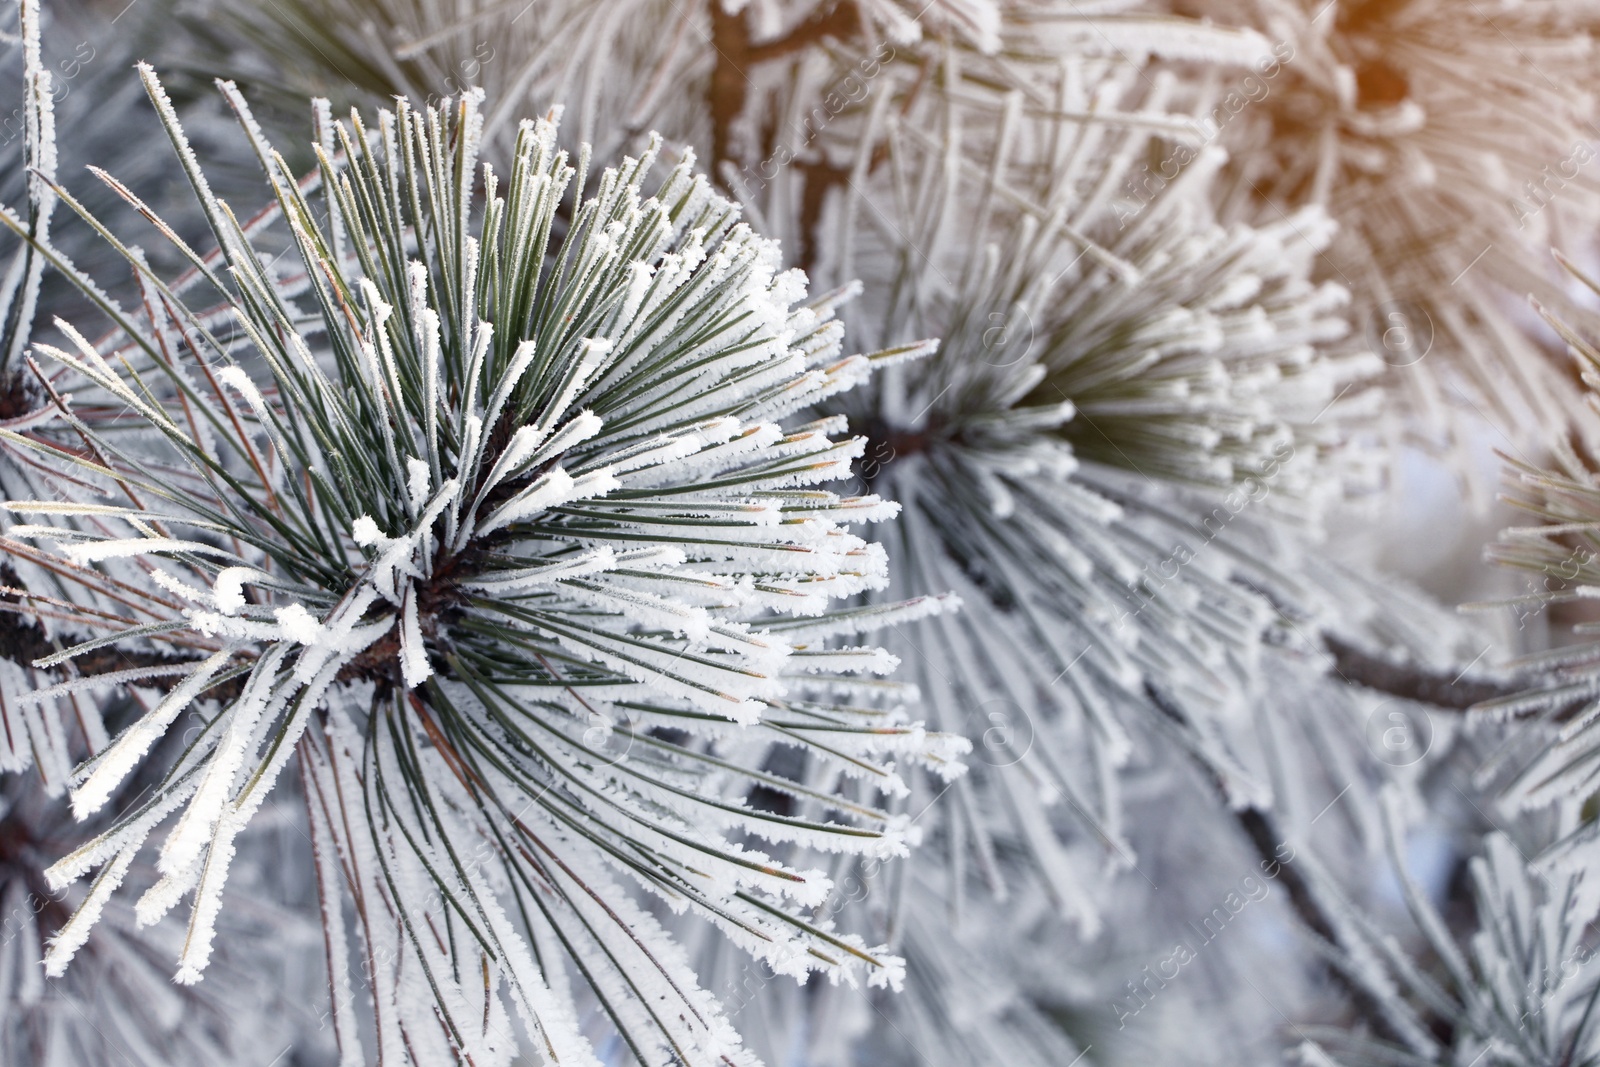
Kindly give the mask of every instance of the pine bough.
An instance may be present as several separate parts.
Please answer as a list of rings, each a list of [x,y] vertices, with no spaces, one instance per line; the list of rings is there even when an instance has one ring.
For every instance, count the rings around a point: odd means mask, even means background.
[[[779,423],[928,344],[840,359],[839,293],[804,303],[804,280],[680,159],[651,196],[643,191],[658,148],[597,174],[557,149],[555,117],[521,125],[506,174],[479,162],[479,96],[337,123],[317,109],[319,172],[299,180],[266,141],[235,88],[222,86],[274,191],[270,208],[245,221],[213,194],[154,73],[140,71],[218,247],[203,255],[104,173],[191,264],[183,278],[166,281],[64,189],[54,191],[127,260],[144,294],[140,316],[127,312],[10,212],[4,220],[99,306],[114,328],[97,342],[62,321],[63,346],[37,345],[50,361],[51,424],[3,436],[61,471],[70,499],[14,501],[7,549],[90,590],[100,607],[49,606],[77,641],[36,666],[53,668],[107,646],[160,656],[158,665],[60,680],[30,702],[131,684],[152,695],[147,712],[74,773],[69,796],[79,818],[99,813],[181,714],[198,710],[206,723],[152,790],[101,835],[49,869],[57,888],[97,870],[83,904],[48,949],[48,973],[62,974],[152,834],[170,822],[137,918],[152,923],[195,894],[177,980],[194,983],[206,970],[236,840],[292,759],[303,769],[322,888],[338,1031],[345,1063],[362,1062],[341,895],[351,902],[383,1061],[509,1063],[520,1024],[549,1059],[597,1064],[576,1005],[598,1004],[643,1063],[751,1061],[655,917],[617,877],[674,911],[692,911],[779,973],[898,985],[902,964],[883,950],[804,915],[829,892],[825,876],[782,861],[796,847],[885,858],[902,853],[913,833],[882,802],[904,791],[900,760],[955,775],[963,743],[904,721],[887,652],[829,640],[950,606],[943,600],[843,611],[834,602],[885,585],[884,553],[848,527],[891,518],[895,504],[817,487],[847,474],[862,442],[837,439],[843,420]],[[806,772],[791,779],[762,768],[775,746],[803,752]],[[118,419],[88,421],[75,413],[84,398],[123,407]],[[784,814],[747,800],[757,786],[788,798]]]

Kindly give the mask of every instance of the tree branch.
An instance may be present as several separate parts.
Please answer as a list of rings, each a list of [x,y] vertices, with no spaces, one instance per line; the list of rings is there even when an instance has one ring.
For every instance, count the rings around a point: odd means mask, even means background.
[[[1332,911],[1321,899],[1309,881],[1294,864],[1293,848],[1287,858],[1281,855],[1281,848],[1289,843],[1270,812],[1255,806],[1234,807],[1220,773],[1194,753],[1194,762],[1225,808],[1230,811],[1251,847],[1261,860],[1264,873],[1270,866],[1277,869],[1275,877],[1285,888],[1292,910],[1312,935],[1326,946],[1349,953]],[[1352,973],[1329,958],[1328,973],[1349,999],[1354,1010],[1384,1038],[1405,1047],[1409,1044],[1391,1021],[1379,995],[1367,987],[1359,974]],[[1190,729],[1187,714],[1156,687],[1146,682],[1145,692],[1157,710],[1179,728]]]
[[[1396,661],[1362,649],[1329,632],[1323,632],[1323,644],[1334,659],[1334,669],[1344,679],[1359,686],[1400,698],[1450,710],[1465,711],[1480,703],[1516,695],[1527,690],[1531,684],[1528,678],[1514,675],[1491,678],[1481,676],[1465,677],[1464,670],[1451,677],[1447,671],[1437,671],[1412,661]]]

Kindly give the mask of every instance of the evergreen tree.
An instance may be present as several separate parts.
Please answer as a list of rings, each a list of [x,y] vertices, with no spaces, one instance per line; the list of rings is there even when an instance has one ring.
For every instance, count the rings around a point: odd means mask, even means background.
[[[1594,1057],[1595,654],[1584,606],[1599,583],[1594,285],[1584,277],[1594,217],[1591,10],[1585,0],[1212,5],[1054,0],[421,0],[153,0],[120,13],[18,0],[6,63],[17,105],[0,147],[6,270],[0,290],[0,865],[0,1045],[8,1062],[1068,1064],[1195,1060],[1364,1064],[1584,1064]],[[1523,592],[1454,609],[1494,581],[1475,573],[1427,593],[1395,570],[1381,531],[1398,516],[1450,533],[1400,490],[1419,461],[1484,513],[1492,488],[1473,452],[1489,433],[1507,456],[1516,522],[1488,551]]]

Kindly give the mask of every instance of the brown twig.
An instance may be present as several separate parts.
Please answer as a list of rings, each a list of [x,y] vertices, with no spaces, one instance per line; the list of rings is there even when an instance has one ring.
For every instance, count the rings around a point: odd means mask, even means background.
[[[1514,696],[1527,690],[1532,685],[1528,678],[1516,675],[1488,677],[1436,670],[1413,661],[1398,661],[1364,650],[1332,633],[1323,632],[1323,645],[1334,658],[1334,669],[1345,680],[1368,689],[1447,710],[1466,711],[1479,703]]]
[[[1268,865],[1276,869],[1275,878],[1284,886],[1293,912],[1309,932],[1329,949],[1349,952],[1331,910],[1301,871],[1294,866],[1293,852],[1285,859],[1280,849],[1288,843],[1271,812],[1254,805],[1235,807],[1221,774],[1197,755],[1194,762],[1223,805],[1228,809],[1266,871]],[[1328,961],[1328,973],[1349,999],[1354,1010],[1385,1039],[1405,1044],[1404,1038],[1391,1023],[1379,997],[1365,986],[1358,975],[1350,973],[1330,957]],[[1188,715],[1156,687],[1146,683],[1145,693],[1157,710],[1181,729],[1189,728]]]

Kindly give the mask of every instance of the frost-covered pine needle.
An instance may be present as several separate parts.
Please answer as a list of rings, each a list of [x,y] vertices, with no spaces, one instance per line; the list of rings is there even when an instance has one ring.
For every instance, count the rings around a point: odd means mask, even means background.
[[[1002,61],[947,47],[935,52],[941,84],[925,87],[915,64],[887,68],[878,105],[836,143],[855,151],[818,227],[828,251],[818,271],[863,278],[867,294],[846,309],[851,326],[885,346],[932,334],[943,337],[937,354],[895,369],[837,403],[870,437],[859,470],[873,490],[901,502],[902,518],[883,532],[897,593],[957,589],[966,608],[896,631],[894,648],[917,674],[932,721],[973,738],[982,772],[955,785],[960,798],[938,814],[962,824],[948,861],[957,880],[973,873],[1001,894],[1013,878],[1044,880],[1055,906],[1091,935],[1099,927],[1090,889],[1099,872],[1080,868],[1064,841],[1087,831],[1114,867],[1134,862],[1122,829],[1116,777],[1142,743],[1166,731],[1226,778],[1237,802],[1265,801],[1269,784],[1243,762],[1256,729],[1247,711],[1259,651],[1279,607],[1261,588],[1303,605],[1318,598],[1292,581],[1295,531],[1311,528],[1321,502],[1372,478],[1361,429],[1372,398],[1363,387],[1377,363],[1346,340],[1343,290],[1308,280],[1329,228],[1315,209],[1271,227],[1223,226],[1207,208],[1216,158],[1129,222],[1116,195],[1121,180],[1149,148],[1174,86],[1120,62],[1064,58],[1060,63]],[[1114,117],[1091,124],[1057,119],[1097,111]],[[1015,871],[999,857],[1016,853],[1033,860]],[[764,210],[790,219],[776,191]],[[1165,125],[1179,127],[1187,116],[1174,108]]]
[[[830,304],[806,305],[804,282],[683,159],[653,179],[658,147],[592,175],[558,148],[554,119],[523,123],[504,173],[480,161],[480,95],[336,123],[313,181],[292,176],[230,84],[222,87],[267,175],[295,265],[267,265],[233,208],[213,195],[155,74],[140,71],[222,255],[189,254],[210,306],[126,255],[150,295],[138,318],[86,287],[116,328],[98,343],[61,321],[64,346],[38,346],[70,379],[122,401],[143,431],[114,433],[70,419],[92,448],[82,456],[28,434],[14,439],[97,484],[114,502],[10,502],[16,516],[77,516],[76,527],[22,525],[11,532],[118,595],[122,618],[76,617],[85,639],[166,650],[182,670],[149,713],[77,772],[72,799],[80,816],[96,812],[185,708],[217,709],[156,792],[49,873],[58,886],[133,851],[174,814],[138,914],[150,922],[195,895],[177,980],[203,976],[237,838],[296,752],[302,753],[321,861],[352,893],[367,953],[387,962],[373,978],[380,1049],[501,1064],[515,1052],[518,1025],[561,1061],[596,1062],[567,994],[569,969],[586,983],[643,1062],[744,1062],[737,1037],[634,891],[698,915],[779,973],[898,985],[899,960],[804,913],[828,893],[827,877],[783,862],[795,846],[889,858],[905,851],[909,833],[882,801],[903,791],[902,761],[956,774],[962,743],[903,720],[887,652],[828,638],[868,630],[874,619],[832,605],[886,583],[884,551],[849,527],[892,517],[894,504],[825,490],[861,452],[837,419],[797,423],[788,417],[865,380],[876,357],[843,356]],[[803,779],[765,770],[761,754],[780,747],[806,754]],[[786,813],[750,803],[755,787],[789,797]],[[125,247],[62,189],[62,199],[119,248]]]

